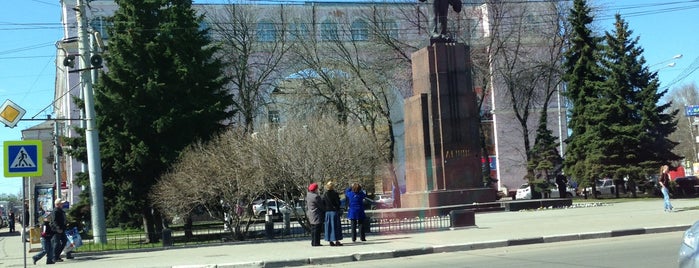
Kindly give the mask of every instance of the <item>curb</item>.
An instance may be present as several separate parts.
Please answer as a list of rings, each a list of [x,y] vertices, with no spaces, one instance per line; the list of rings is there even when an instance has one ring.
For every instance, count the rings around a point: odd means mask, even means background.
[[[288,260],[222,264],[217,265],[213,264],[178,266],[173,266],[173,268],[260,268],[285,267],[311,265],[322,265],[371,260],[377,260],[440,253],[458,252],[474,250],[505,247],[581,240],[605,238],[647,234],[653,234],[669,232],[683,231],[691,227],[691,225],[678,225],[674,226],[614,230],[610,231],[548,236],[514,239],[490,241],[449,245],[442,245],[380,252],[362,253],[324,257],[318,257]]]

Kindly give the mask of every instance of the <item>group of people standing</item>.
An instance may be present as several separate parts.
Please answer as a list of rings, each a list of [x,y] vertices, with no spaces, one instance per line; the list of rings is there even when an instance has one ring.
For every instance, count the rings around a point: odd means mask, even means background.
[[[53,213],[49,212],[45,212],[43,216],[43,223],[41,229],[41,237],[42,251],[32,257],[33,262],[35,265],[37,261],[46,256],[46,264],[53,264],[64,260],[60,257],[67,244],[68,240],[65,232],[67,227],[66,216],[65,212],[63,208],[64,201],[60,198],[54,201],[55,206]],[[66,252],[66,259],[73,259],[71,252]]]
[[[318,191],[318,183],[313,183],[309,185],[306,198],[307,212],[307,216],[311,226],[311,245],[315,247],[320,245],[321,233],[324,233],[324,240],[329,242],[330,246],[344,246],[340,241],[343,237],[342,229],[340,219],[343,212],[339,193],[335,189],[334,182],[330,181],[325,184],[325,190],[321,197]],[[363,204],[366,195],[359,183],[353,183],[351,187],[347,188],[345,192],[346,203],[348,207],[348,211],[347,218],[351,221],[352,235],[352,241],[355,242],[357,237],[357,229],[359,226],[360,240],[366,242],[365,233],[365,221],[366,217]]]

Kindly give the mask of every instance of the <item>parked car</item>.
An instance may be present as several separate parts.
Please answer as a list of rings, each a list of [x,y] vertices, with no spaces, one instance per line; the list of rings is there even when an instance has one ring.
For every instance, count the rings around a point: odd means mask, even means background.
[[[281,200],[273,199],[266,199],[266,208],[263,200],[258,200],[253,202],[252,209],[255,216],[262,218],[267,214],[267,210],[272,210],[273,215],[277,215],[288,212],[293,217],[295,215],[290,205],[285,202]],[[305,215],[305,210],[300,201],[294,208],[297,215]]]
[[[611,179],[603,179],[599,180],[596,180],[596,189],[597,195],[610,195],[615,194],[616,189],[615,188],[614,181]],[[588,187],[584,189],[586,193],[591,194],[592,192],[592,187]]]
[[[393,199],[390,195],[386,194],[376,194],[374,199],[375,207],[376,209],[389,208],[393,208],[393,204],[394,200]]]
[[[674,180],[676,186],[674,190],[675,197],[676,196],[689,197],[693,197],[696,193],[696,187],[698,178],[695,176],[688,176],[684,177],[679,177]]]
[[[644,193],[652,194],[656,196],[662,196],[662,195],[659,184],[658,183],[659,174],[654,174],[647,176],[646,179],[638,183],[637,187],[639,192]]]
[[[699,221],[697,221],[687,230],[685,232],[683,236],[678,255],[678,263],[680,268],[692,268],[699,267]]]
[[[531,188],[528,183],[526,183],[521,185],[516,194],[514,199],[532,199]],[[549,191],[551,198],[561,198],[557,185],[557,184],[553,183]],[[575,189],[569,186],[566,187],[566,192],[562,198],[571,198],[575,196]]]
[[[376,201],[367,197],[365,197],[363,201],[364,209],[367,210],[374,210],[377,208],[377,204]],[[346,212],[348,208],[347,200],[343,194],[341,198],[341,206]]]

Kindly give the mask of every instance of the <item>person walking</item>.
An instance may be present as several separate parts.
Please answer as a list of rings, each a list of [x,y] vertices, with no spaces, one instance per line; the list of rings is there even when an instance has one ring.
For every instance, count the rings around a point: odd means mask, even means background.
[[[40,237],[42,247],[41,251],[32,257],[33,263],[35,266],[37,261],[46,256],[46,264],[54,264],[54,252],[52,246],[52,239],[54,235],[49,219],[50,215],[51,214],[47,213],[43,215],[43,223],[41,231],[41,239]]]
[[[673,207],[670,202],[669,189],[670,178],[669,171],[669,166],[664,164],[661,168],[661,173],[658,182],[659,183],[661,187],[661,191],[663,195],[664,203],[664,211],[667,212],[671,212],[673,211]]]
[[[364,200],[366,197],[366,193],[363,192],[361,185],[357,183],[353,183],[352,186],[345,191],[345,194],[348,206],[348,212],[347,217],[351,222],[352,242],[356,242],[357,234],[357,228],[359,224],[360,241],[366,241],[365,236],[365,225],[366,217],[364,207]]]
[[[330,243],[330,246],[344,246],[339,240],[343,239],[340,219],[341,213],[341,202],[338,194],[335,190],[333,181],[328,181],[325,186],[325,192],[323,196],[323,201],[325,208],[325,220],[324,224],[325,234],[324,239]]]
[[[325,215],[324,211],[323,202],[318,192],[318,183],[311,183],[308,188],[308,191],[306,197],[306,214],[310,224],[311,234],[311,245],[314,247],[321,246],[320,241],[321,232],[323,227],[322,223]]]
[[[566,198],[568,197],[567,192],[567,183],[568,181],[565,175],[561,174],[558,174],[556,177],[556,183],[558,190],[559,194],[559,198]]]
[[[10,210],[8,215],[9,227],[9,232],[11,233],[15,232],[15,215],[13,210]]]
[[[54,201],[55,206],[53,214],[53,219],[52,226],[55,233],[53,240],[54,246],[54,262],[62,262],[64,259],[60,258],[61,254],[68,242],[65,232],[67,225],[65,212],[63,211],[63,207],[64,201],[59,198]],[[71,252],[66,252],[66,259],[73,259]]]

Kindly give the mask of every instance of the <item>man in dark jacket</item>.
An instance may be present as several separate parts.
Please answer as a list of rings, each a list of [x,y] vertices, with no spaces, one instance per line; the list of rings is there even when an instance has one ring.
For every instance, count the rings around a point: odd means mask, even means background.
[[[53,214],[54,214],[52,225],[55,234],[53,238],[54,252],[54,262],[60,262],[64,260],[60,256],[66,245],[68,240],[65,234],[65,232],[67,225],[65,212],[63,210],[63,206],[64,200],[60,199],[55,200],[55,206]],[[66,258],[73,259],[73,258],[70,252],[66,253]]]
[[[308,191],[305,201],[306,199],[307,212],[306,210],[307,217],[311,226],[311,235],[312,239],[311,244],[313,246],[321,246],[320,242],[320,238],[323,226],[325,214],[322,198],[318,194],[318,183],[313,183],[308,186]]]
[[[15,232],[15,215],[13,210],[10,210],[8,215],[9,225],[9,232]]]

